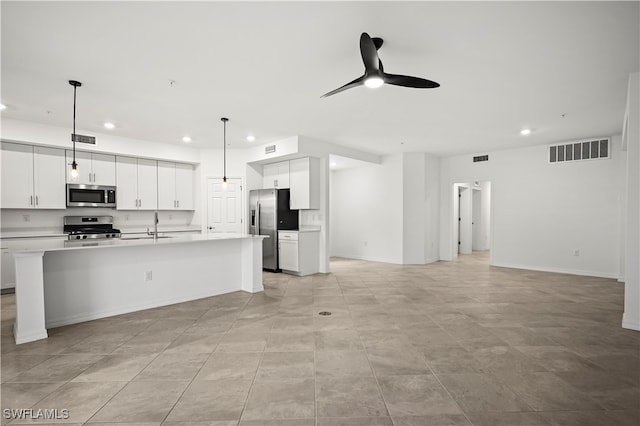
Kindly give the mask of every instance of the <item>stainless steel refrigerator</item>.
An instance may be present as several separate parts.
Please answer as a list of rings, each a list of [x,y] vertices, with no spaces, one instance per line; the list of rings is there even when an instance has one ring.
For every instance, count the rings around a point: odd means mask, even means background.
[[[288,189],[263,189],[261,190],[251,190],[249,197],[249,210],[250,214],[249,223],[249,233],[255,235],[264,235],[270,237],[263,239],[263,268],[272,271],[279,271],[278,244],[278,230],[294,230],[298,229],[298,210],[290,210],[290,193]]]

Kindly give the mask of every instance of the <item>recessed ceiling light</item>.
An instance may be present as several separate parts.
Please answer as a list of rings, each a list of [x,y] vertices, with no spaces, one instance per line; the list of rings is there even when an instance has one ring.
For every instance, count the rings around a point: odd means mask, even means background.
[[[255,141],[256,137],[255,139],[255,136],[251,135],[248,135],[246,138],[247,141],[251,142]]]
[[[0,104],[0,110],[3,110],[7,108],[6,105],[2,104]]]
[[[192,141],[191,137],[187,136],[184,136],[182,139],[183,142],[188,143]]]
[[[337,165],[337,163],[335,162],[331,162],[330,165],[330,167],[336,167]]]
[[[520,131],[520,134],[523,135],[528,135],[532,132],[531,131],[530,129],[524,129]]]
[[[364,83],[366,87],[372,88],[376,88],[381,87],[384,83],[384,81],[379,77],[371,77],[366,79]]]
[[[104,125],[105,128],[109,129],[113,129],[115,128],[115,124],[110,122],[105,122]]]

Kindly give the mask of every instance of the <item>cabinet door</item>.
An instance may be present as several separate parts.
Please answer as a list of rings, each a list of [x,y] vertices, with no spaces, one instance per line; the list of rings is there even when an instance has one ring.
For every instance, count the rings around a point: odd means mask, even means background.
[[[115,156],[106,154],[92,153],[92,184],[114,186],[116,185],[116,177]]]
[[[15,144],[11,143],[2,143],[2,149],[1,153],[2,157],[1,164],[2,183],[1,190],[1,208],[32,208],[35,202],[33,195],[33,187],[34,183],[33,178],[33,147],[28,145]]]
[[[138,208],[138,180],[137,159],[128,157],[117,157],[116,162],[116,183],[117,188],[116,192],[117,206],[117,210],[134,210]]]
[[[176,176],[175,163],[170,162],[158,161],[157,167],[158,167],[157,173],[158,179],[157,183],[158,185],[158,210],[173,210],[177,208],[176,189]]]
[[[64,150],[54,148],[38,147],[34,147],[34,191],[35,207],[42,209],[66,209],[65,175],[65,155]]]
[[[66,150],[67,173],[67,177],[66,179],[67,183],[86,184],[93,184],[93,174],[92,169],[91,152],[76,151],[75,160],[78,166],[78,170],[79,174],[77,179],[74,180],[71,175],[73,159],[73,150]]]
[[[156,210],[158,206],[157,202],[158,200],[157,160],[138,159],[138,193],[139,205],[138,209],[143,210]]]
[[[319,209],[320,205],[319,180],[319,159],[307,157],[290,161],[290,196],[292,209]]]
[[[180,210],[194,210],[193,181],[193,167],[189,164],[185,164],[175,163],[175,191],[177,203],[177,208]]]
[[[286,189],[290,188],[290,161],[285,161],[283,162],[277,163],[278,168],[277,177],[277,184],[279,189]]]
[[[263,188],[266,189],[274,188],[278,188],[277,180],[279,169],[278,162],[273,164],[265,164],[263,167]]]
[[[279,241],[279,267],[284,270],[287,270],[297,272],[299,271],[298,252],[298,241]]]

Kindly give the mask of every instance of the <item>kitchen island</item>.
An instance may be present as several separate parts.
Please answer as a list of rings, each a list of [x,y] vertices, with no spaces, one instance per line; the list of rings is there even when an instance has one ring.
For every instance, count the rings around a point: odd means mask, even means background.
[[[76,241],[58,241],[42,249],[19,250],[14,252],[16,271],[16,322],[14,326],[14,335],[17,344],[48,338],[47,329],[60,326],[242,290],[252,293],[262,291],[262,236],[231,234],[208,234],[171,237],[102,240],[98,242]]]

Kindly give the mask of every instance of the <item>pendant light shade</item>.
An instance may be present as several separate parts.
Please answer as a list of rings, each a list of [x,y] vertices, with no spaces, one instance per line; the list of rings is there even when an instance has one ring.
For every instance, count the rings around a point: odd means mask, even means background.
[[[71,176],[72,180],[77,180],[79,175],[78,166],[76,162],[76,151],[75,146],[77,138],[76,133],[76,95],[77,87],[80,87],[82,84],[78,81],[73,80],[69,80],[69,84],[74,87],[73,115],[73,132],[71,136],[72,141],[73,145],[73,158],[71,172]]]
[[[226,187],[227,183],[226,170],[226,124],[229,120],[230,119],[222,117],[221,120],[223,123],[223,187]]]

